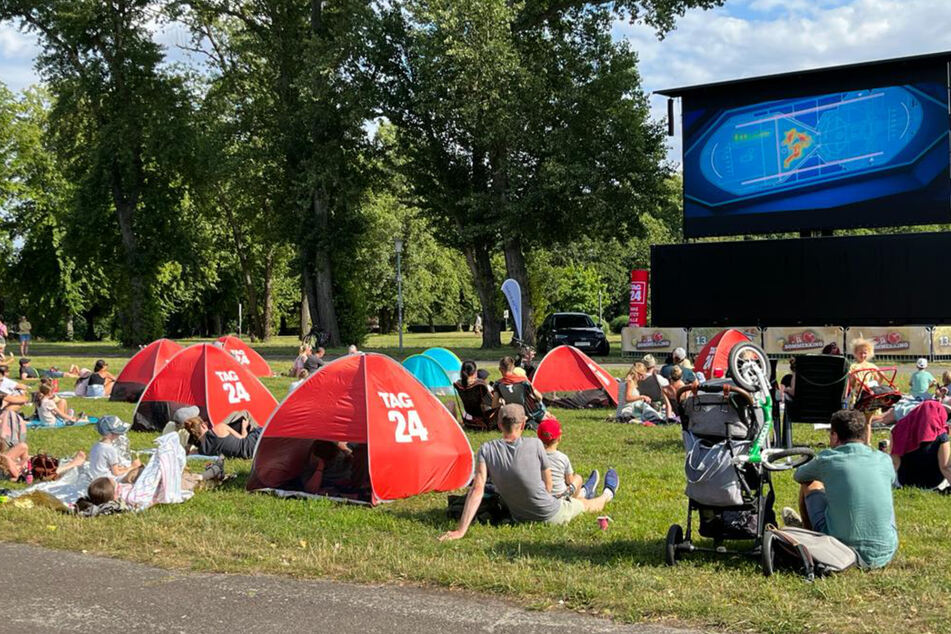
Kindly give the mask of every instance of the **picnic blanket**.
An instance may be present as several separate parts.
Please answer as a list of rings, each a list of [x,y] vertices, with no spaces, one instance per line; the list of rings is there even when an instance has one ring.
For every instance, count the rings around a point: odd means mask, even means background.
[[[52,425],[45,424],[38,419],[29,419],[26,424],[28,429],[56,429],[70,427],[79,427],[97,423],[99,419],[96,417],[90,417],[86,420],[82,421],[78,421],[74,423],[68,423],[58,418],[56,424]]]
[[[181,490],[182,476],[185,465],[185,453],[179,442],[177,435],[167,434],[156,439],[157,450],[129,491],[124,493],[123,500],[137,511],[142,511],[155,504],[180,503],[191,498],[193,492]],[[65,512],[72,511],[80,497],[85,496],[92,478],[89,471],[89,464],[85,463],[79,467],[67,471],[54,481],[39,483],[24,489],[10,492],[9,496],[14,502],[30,500],[37,505],[56,508]],[[59,501],[58,507],[49,498]]]

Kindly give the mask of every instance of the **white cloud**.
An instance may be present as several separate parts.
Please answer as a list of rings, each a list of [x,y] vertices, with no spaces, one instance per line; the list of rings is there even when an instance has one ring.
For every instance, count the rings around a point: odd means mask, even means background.
[[[675,31],[659,42],[651,29],[639,25],[617,24],[615,36],[628,39],[639,53],[645,90],[654,91],[660,89],[873,60],[951,50],[951,18],[947,0],[852,0],[833,2],[806,2],[798,0],[727,0],[725,6],[712,11],[691,11],[680,20]],[[655,116],[666,116],[666,103],[663,97],[653,97],[651,101]],[[679,145],[668,154],[671,159],[679,161]]]
[[[0,23],[0,81],[12,90],[17,91],[38,82],[39,78],[34,69],[34,60],[39,51],[37,41],[34,35],[21,32],[13,25],[9,23]]]

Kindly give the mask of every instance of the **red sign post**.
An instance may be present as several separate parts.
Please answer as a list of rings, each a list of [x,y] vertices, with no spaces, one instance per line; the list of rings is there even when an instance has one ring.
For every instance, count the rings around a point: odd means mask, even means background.
[[[634,327],[645,327],[647,324],[647,306],[649,275],[649,270],[639,269],[631,271],[630,284],[631,282],[629,312],[629,326]]]

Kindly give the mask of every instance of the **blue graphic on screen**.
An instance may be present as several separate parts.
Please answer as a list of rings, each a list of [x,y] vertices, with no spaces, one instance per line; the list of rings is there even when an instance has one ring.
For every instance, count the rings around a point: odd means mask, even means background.
[[[947,86],[935,81],[772,101],[730,109],[685,111],[685,137],[684,167],[686,219],[826,209],[927,189],[928,194],[917,198],[916,204],[943,198],[946,207],[951,184],[946,183],[949,167]]]

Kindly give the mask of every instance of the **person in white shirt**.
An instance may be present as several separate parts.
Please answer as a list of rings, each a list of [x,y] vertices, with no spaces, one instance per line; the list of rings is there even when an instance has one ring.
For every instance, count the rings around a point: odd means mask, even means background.
[[[114,441],[129,430],[130,426],[115,416],[109,415],[101,417],[95,427],[102,438],[91,449],[89,455],[89,474],[92,479],[103,477],[109,477],[125,482],[133,482],[141,471],[142,463],[137,459],[130,462],[121,457]]]

